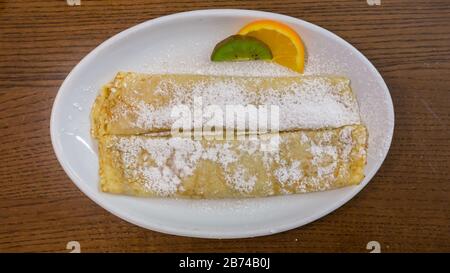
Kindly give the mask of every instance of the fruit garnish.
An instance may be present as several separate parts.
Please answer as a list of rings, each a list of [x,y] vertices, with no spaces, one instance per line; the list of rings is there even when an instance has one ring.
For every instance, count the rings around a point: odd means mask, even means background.
[[[268,60],[272,59],[271,49],[263,42],[254,37],[238,35],[233,35],[218,43],[215,47],[211,55],[211,61],[232,61],[255,60]]]
[[[249,23],[238,32],[238,34],[256,38],[268,45],[271,50],[273,56],[273,60],[279,64],[298,72],[303,73],[305,60],[305,51],[303,43],[300,37],[293,29],[286,25],[276,21],[270,20],[260,20]]]

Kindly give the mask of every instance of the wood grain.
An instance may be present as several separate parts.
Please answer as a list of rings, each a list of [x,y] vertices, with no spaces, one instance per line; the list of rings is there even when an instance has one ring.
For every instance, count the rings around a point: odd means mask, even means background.
[[[82,252],[126,252],[242,251],[259,252],[368,252],[365,245],[372,240],[380,241],[382,252],[450,252],[450,134],[450,4],[448,0],[413,1],[409,0],[381,0],[381,6],[370,6],[364,1],[335,0],[323,1],[308,0],[264,1],[201,1],[187,0],[165,1],[106,1],[82,0],[81,6],[69,7],[64,0],[33,1],[33,0],[0,1],[0,252],[64,252],[67,241],[80,241]],[[276,12],[303,19],[329,29],[353,44],[375,64],[389,86],[395,106],[396,122],[394,138],[389,155],[381,169],[368,186],[355,198],[337,211],[307,226],[279,234],[257,238],[234,240],[214,240],[187,238],[162,234],[134,226],[112,215],[95,204],[80,192],[65,174],[56,159],[50,143],[49,120],[53,100],[62,81],[81,58],[103,41],[122,30],[152,18],[183,11],[208,8],[244,8]]]

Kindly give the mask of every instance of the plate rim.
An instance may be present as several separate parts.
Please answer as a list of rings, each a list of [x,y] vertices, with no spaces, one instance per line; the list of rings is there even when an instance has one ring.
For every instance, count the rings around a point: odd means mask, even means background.
[[[54,100],[51,112],[50,121],[50,135],[53,149],[59,163],[65,172],[80,191],[101,207],[116,216],[128,222],[143,228],[167,234],[182,236],[201,238],[230,239],[258,237],[282,232],[303,226],[313,222],[331,213],[350,201],[355,196],[369,183],[380,168],[388,155],[392,142],[395,125],[395,114],[394,107],[390,91],[380,73],[370,61],[357,49],[347,41],[330,31],[315,24],[310,23],[301,19],[282,14],[255,10],[241,9],[204,9],[175,13],[147,20],[124,30],[107,39],[92,50],[77,63],[68,74],[59,88]],[[360,184],[356,187],[343,198],[328,207],[322,211],[301,220],[290,222],[290,224],[269,229],[265,228],[259,229],[226,232],[222,231],[216,232],[204,232],[194,229],[183,229],[183,227],[169,227],[160,225],[154,222],[152,224],[144,223],[123,214],[114,207],[104,203],[102,196],[90,190],[70,167],[70,165],[64,158],[60,141],[58,141],[58,132],[55,124],[57,119],[56,110],[60,102],[65,87],[71,80],[75,72],[83,68],[89,60],[94,58],[101,51],[122,38],[139,30],[154,24],[158,24],[177,19],[200,16],[250,16],[275,19],[290,23],[300,23],[314,30],[329,36],[337,42],[342,43],[346,46],[352,48],[366,64],[371,71],[378,79],[378,81],[387,92],[386,102],[389,109],[389,116],[392,116],[392,125],[389,129],[389,139],[386,140],[386,151],[370,173],[366,174],[366,182]]]

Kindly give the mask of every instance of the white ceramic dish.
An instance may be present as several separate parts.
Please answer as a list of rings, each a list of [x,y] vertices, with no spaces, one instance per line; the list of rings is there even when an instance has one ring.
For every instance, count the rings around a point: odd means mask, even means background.
[[[118,217],[142,227],[170,234],[209,238],[238,238],[260,236],[284,231],[307,224],[333,211],[351,199],[369,182],[381,165],[388,152],[394,129],[394,113],[390,94],[381,76],[369,61],[352,46],[332,33],[317,26],[295,18],[272,13],[243,10],[202,10],[171,15],[148,21],[126,30],[105,41],[84,58],[69,74],[60,88],[54,103],[51,118],[51,138],[56,155],[65,171],[77,186],[92,200]],[[216,42],[234,33],[247,22],[263,18],[278,20],[290,25],[301,35],[307,48],[309,61],[306,71],[310,73],[328,73],[345,75],[350,78],[361,108],[362,119],[368,127],[370,136],[366,177],[360,185],[331,191],[298,195],[236,200],[198,200],[150,199],[113,195],[100,192],[98,188],[98,162],[96,145],[89,135],[90,126],[89,115],[90,109],[100,87],[111,79],[120,70],[152,72],[176,72],[203,73],[211,51]],[[221,67],[208,68],[208,72],[233,74],[233,70],[225,65]],[[250,63],[239,74],[254,74]]]

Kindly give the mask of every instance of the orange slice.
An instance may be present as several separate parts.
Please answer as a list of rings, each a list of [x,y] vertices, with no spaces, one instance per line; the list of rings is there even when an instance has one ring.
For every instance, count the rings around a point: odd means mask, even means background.
[[[270,20],[258,20],[250,23],[243,27],[237,34],[250,36],[260,40],[269,46],[272,52],[274,61],[297,72],[303,73],[305,60],[305,51],[303,43],[300,37],[293,29],[286,25],[276,21]]]

